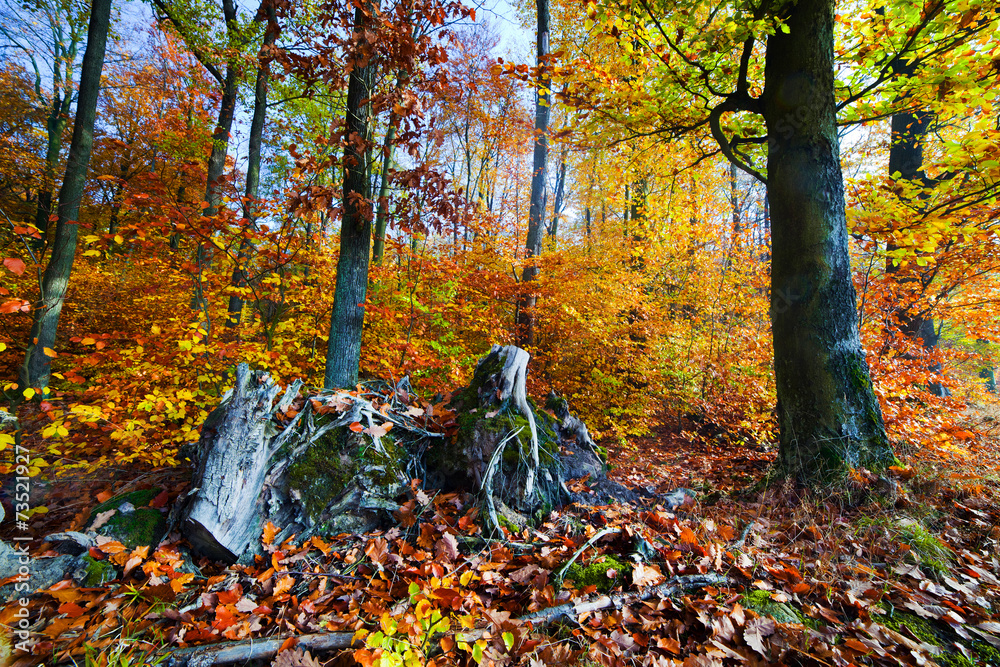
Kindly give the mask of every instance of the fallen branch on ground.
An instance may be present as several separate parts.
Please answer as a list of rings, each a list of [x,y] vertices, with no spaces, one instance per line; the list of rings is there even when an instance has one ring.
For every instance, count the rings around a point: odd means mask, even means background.
[[[626,605],[655,598],[668,598],[689,590],[694,590],[712,585],[723,585],[729,582],[726,576],[718,574],[701,574],[675,577],[663,584],[639,592],[589,596],[560,605],[531,613],[514,620],[519,623],[531,623],[533,629],[540,629],[564,617],[576,618],[583,614],[610,608],[619,609]],[[162,664],[166,667],[203,667],[239,663],[251,660],[271,659],[276,655],[288,637],[281,637],[272,639],[222,643],[177,649],[169,653],[169,658]],[[334,632],[298,636],[295,646],[312,652],[345,649],[360,646],[362,642],[354,643],[354,632]],[[456,640],[472,644],[480,638],[488,629],[479,629],[456,634]]]

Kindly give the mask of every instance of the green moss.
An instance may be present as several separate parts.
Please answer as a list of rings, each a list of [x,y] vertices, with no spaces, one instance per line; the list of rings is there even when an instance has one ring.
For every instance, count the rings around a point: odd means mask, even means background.
[[[301,494],[303,504],[310,517],[316,519],[329,504],[339,496],[357,473],[357,464],[348,453],[349,430],[342,427],[331,431],[311,445],[289,468],[288,477],[290,485]]]
[[[158,487],[153,489],[139,490],[119,495],[112,498],[94,508],[91,512],[92,517],[112,509],[116,509],[123,504],[127,502],[136,508],[147,507],[152,500],[162,491]]]
[[[767,590],[755,589],[744,593],[741,597],[741,604],[745,607],[754,611],[761,615],[770,617],[780,623],[797,623],[816,628],[819,624],[814,620],[806,617],[802,612],[790,605],[773,600]]]
[[[575,561],[568,569],[565,576],[565,580],[573,580],[578,589],[593,585],[600,593],[608,593],[624,576],[630,569],[626,564],[610,555],[604,555],[597,558],[585,567]],[[609,569],[616,573],[613,578],[608,576]]]
[[[935,662],[942,667],[975,667],[977,663],[957,652],[946,652],[935,657]]]
[[[545,405],[546,408],[558,414],[561,412],[569,413],[569,405],[567,400],[563,397],[553,394],[548,395]]]
[[[131,549],[141,546],[155,546],[166,532],[166,517],[157,509],[148,507],[149,503],[161,492],[159,488],[141,490],[119,495],[95,507],[91,512],[91,525],[98,516],[111,510],[116,510],[104,524],[97,528],[95,532],[113,538]],[[127,502],[133,509],[121,509]]]
[[[368,437],[352,433],[347,427],[338,427],[315,442],[289,467],[288,478],[290,486],[300,494],[302,504],[310,518],[317,522],[325,510],[339,498],[356,480],[360,480],[360,486],[379,496],[384,489],[389,489],[388,496],[394,496],[396,492],[391,488],[400,483],[399,473],[406,453],[391,434],[380,438],[381,450],[376,449]]]
[[[398,472],[403,462],[405,451],[397,443],[394,437],[390,435],[382,436],[380,441],[383,451],[379,451],[373,446],[365,446],[360,453],[360,459],[373,474],[370,480],[380,487],[390,486],[399,482]]]
[[[983,662],[993,665],[1000,665],[1000,650],[985,642],[981,641],[974,641],[972,644],[972,648],[978,655]]]
[[[475,371],[468,387],[454,395],[451,405],[455,405],[461,401],[461,408],[466,412],[479,406],[479,392],[487,379],[500,372],[503,368],[499,355],[491,353],[485,357]]]
[[[920,641],[926,644],[944,649],[944,651],[934,657],[935,662],[944,667],[973,667],[978,664],[1000,665],[1000,652],[986,642],[976,641],[969,643],[961,642],[969,649],[976,654],[979,660],[971,660],[961,653],[950,648],[954,641],[961,641],[950,628],[939,627],[930,621],[910,613],[894,610],[885,603],[880,606],[886,613],[873,614],[873,620],[897,632],[907,630]]]
[[[86,574],[82,582],[83,587],[97,587],[101,586],[107,582],[113,580],[117,577],[117,573],[113,564],[108,561],[99,561],[86,554],[83,558]]]

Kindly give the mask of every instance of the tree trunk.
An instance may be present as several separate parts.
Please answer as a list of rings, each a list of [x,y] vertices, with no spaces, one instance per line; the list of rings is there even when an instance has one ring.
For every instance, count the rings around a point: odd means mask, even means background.
[[[235,107],[238,91],[238,71],[231,62],[227,67],[218,118],[213,133],[212,149],[207,164],[207,177],[205,199],[208,205],[203,214],[207,218],[215,217],[218,213],[222,201],[223,185],[222,181],[228,149],[228,143],[235,112]],[[209,327],[207,305],[202,277],[207,255],[205,243],[199,243],[197,251],[197,260],[198,274],[191,304],[192,310],[204,310],[206,319],[205,326]]]
[[[58,325],[72,269],[77,242],[79,210],[93,143],[93,133],[110,18],[111,0],[94,0],[89,24],[87,45],[82,65],[76,116],[65,177],[59,193],[58,219],[50,258],[42,279],[40,306],[34,311],[32,327],[24,364],[20,373],[21,387],[47,387],[51,375],[50,358],[45,350],[55,349]]]
[[[916,109],[893,114],[891,121],[890,147],[888,168],[890,177],[912,187],[927,187],[932,185],[923,168],[925,139],[934,115],[925,110]],[[911,303],[897,304],[893,313],[903,334],[929,351],[937,347],[938,337],[933,320],[927,312]],[[921,270],[910,265],[904,268],[891,257],[886,256],[886,272],[892,275],[900,287],[907,285],[918,299],[927,288],[922,279]],[[909,78],[915,74],[915,65],[902,58],[896,58],[892,64],[895,75]],[[941,396],[948,395],[948,389],[935,381],[927,387],[931,393]],[[889,255],[900,247],[889,241],[886,250]],[[941,369],[940,364],[934,362],[928,369],[935,372]]]
[[[361,44],[354,56],[354,65],[350,72],[346,104],[343,206],[339,256],[323,387],[330,389],[353,387],[358,379],[372,235],[368,147],[370,140],[370,97],[374,78],[374,66],[370,61],[371,44]],[[365,34],[365,11],[359,6],[355,12],[355,32]]]
[[[553,242],[553,246],[557,241],[557,237],[560,218],[564,203],[566,172],[566,161],[568,148],[564,147],[561,153],[560,165],[557,173],[553,211],[552,220],[549,230],[549,235]]]
[[[48,232],[52,210],[52,197],[55,184],[55,176],[59,161],[59,155],[62,145],[62,135],[66,125],[70,107],[71,98],[68,94],[60,97],[58,88],[53,93],[52,108],[46,121],[47,137],[42,185],[38,194],[35,223],[41,235],[40,239],[32,243],[36,247],[43,247],[48,237]]]
[[[394,147],[393,145],[398,119],[395,113],[390,113],[389,122],[382,149],[382,168],[373,237],[373,262],[380,265],[384,256],[385,236],[387,227],[389,172],[391,166]]]
[[[273,2],[264,0],[261,6],[267,17],[265,36],[258,57],[258,66],[256,76],[253,113],[248,144],[248,162],[244,195],[243,214],[251,231],[256,231],[256,204],[259,194],[262,136],[266,118],[271,56],[270,51],[276,40],[278,30]],[[245,237],[241,242],[230,285],[238,289],[246,287],[248,278],[245,264],[253,243]],[[229,297],[227,327],[232,328],[239,325],[244,305],[243,299],[239,293],[234,293]]]
[[[763,104],[770,140],[768,156],[768,194],[772,224],[772,264],[771,307],[780,434],[780,462],[786,474],[806,483],[829,482],[853,467],[884,468],[895,460],[885,432],[880,406],[874,394],[858,330],[855,289],[852,282],[835,112],[833,59],[834,0],[801,0],[787,11],[788,34],[778,31],[767,39]]]
[[[536,38],[536,51],[539,90],[536,97],[534,137],[533,167],[531,185],[529,217],[526,244],[526,263],[522,276],[522,294],[517,305],[516,339],[519,346],[532,346],[534,342],[534,325],[537,297],[533,290],[539,271],[536,258],[541,254],[543,237],[544,213],[543,197],[545,191],[549,142],[548,130],[551,99],[551,77],[548,71],[550,11],[549,0],[536,0],[537,21]]]

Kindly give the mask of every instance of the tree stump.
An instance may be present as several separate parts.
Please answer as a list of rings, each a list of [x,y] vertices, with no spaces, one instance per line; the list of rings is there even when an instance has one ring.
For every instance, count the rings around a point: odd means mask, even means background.
[[[629,497],[630,491],[604,478],[604,466],[583,422],[571,415],[564,401],[556,406],[555,417],[534,407],[526,392],[528,353],[519,348],[494,346],[478,365],[470,386],[454,394],[449,406],[455,410],[455,427],[447,433],[434,432],[422,409],[401,385],[382,393],[335,392],[301,393],[302,383],[296,380],[277,401],[280,389],[265,372],[251,372],[245,364],[237,368],[235,385],[205,422],[195,458],[196,467],[190,493],[177,508],[176,524],[198,552],[229,563],[256,552],[264,524],[270,520],[281,529],[278,541],[293,533],[304,539],[310,535],[368,531],[391,520],[399,498],[414,479],[422,479],[425,486],[476,493],[493,532],[523,527],[529,519],[580,497],[568,491],[566,480],[587,475],[603,485],[601,495],[583,499],[603,503],[611,497]]]

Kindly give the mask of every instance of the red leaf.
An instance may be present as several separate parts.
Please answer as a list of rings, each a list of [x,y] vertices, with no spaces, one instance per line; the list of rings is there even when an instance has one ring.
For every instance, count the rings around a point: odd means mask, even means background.
[[[164,507],[167,503],[169,496],[168,492],[164,490],[154,498],[150,502],[149,506],[156,509],[160,509]]]

